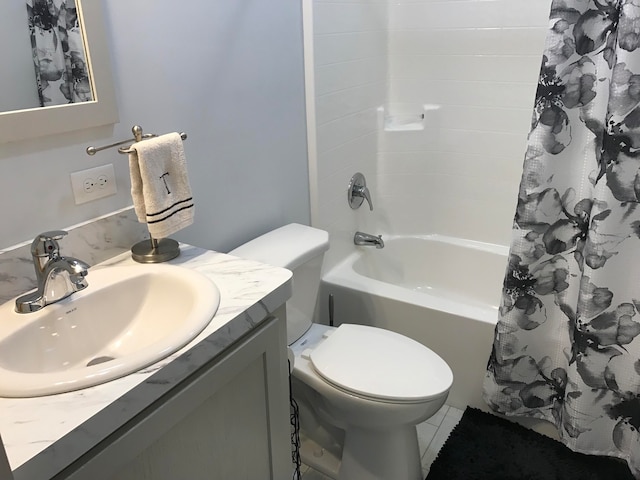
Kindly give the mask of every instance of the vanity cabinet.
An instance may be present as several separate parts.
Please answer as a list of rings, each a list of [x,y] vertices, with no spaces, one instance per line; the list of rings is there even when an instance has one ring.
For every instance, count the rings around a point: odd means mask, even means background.
[[[187,245],[181,244],[181,255],[168,263],[200,271],[218,285],[221,293],[220,304],[214,318],[190,343],[156,363],[131,374],[88,388],[50,396],[27,398],[0,398],[0,480],[151,480],[216,480],[286,480],[292,477],[289,410],[289,386],[284,305],[291,295],[291,271]],[[128,251],[105,261],[104,267],[134,264]]]
[[[291,479],[293,468],[291,461],[290,439],[287,350],[284,315],[269,318],[166,394],[149,405],[147,409],[117,430],[55,478],[74,480],[176,480],[180,479],[237,480]]]
[[[4,480],[8,480],[12,479],[12,474],[8,459],[5,451],[3,447],[2,439],[0,436],[0,479]]]

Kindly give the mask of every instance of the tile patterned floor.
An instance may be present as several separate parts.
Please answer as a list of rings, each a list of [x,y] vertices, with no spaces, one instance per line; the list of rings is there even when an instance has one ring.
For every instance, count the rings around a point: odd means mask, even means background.
[[[453,428],[457,425],[461,418],[463,411],[445,404],[437,413],[425,422],[417,426],[419,444],[421,453],[423,477],[428,474],[431,465]],[[314,470],[303,465],[301,470],[302,476],[302,480],[331,480],[330,478]]]

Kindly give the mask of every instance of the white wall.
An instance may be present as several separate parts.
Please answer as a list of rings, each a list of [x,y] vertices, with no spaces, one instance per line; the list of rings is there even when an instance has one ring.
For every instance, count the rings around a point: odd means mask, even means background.
[[[127,159],[113,149],[88,157],[84,152],[86,145],[102,145],[130,137],[133,124],[140,124],[148,132],[186,131],[189,135],[185,148],[196,205],[196,223],[174,237],[207,248],[225,251],[260,233],[289,222],[309,223],[309,214],[305,130],[301,8],[298,2],[283,0],[239,0],[232,2],[217,0],[134,0],[104,3],[121,122],[115,126],[84,130],[62,135],[0,145],[0,193],[3,205],[0,211],[0,248],[33,238],[38,232],[70,226],[131,204]],[[112,162],[116,168],[118,195],[79,206],[74,205],[68,173]]]
[[[346,189],[351,176],[359,171],[365,175],[374,198],[374,207],[378,207],[376,182],[377,128],[376,108],[384,102],[387,88],[387,29],[388,19],[387,0],[350,1],[313,0],[314,49],[315,53],[315,100],[317,131],[317,177],[311,179],[318,193],[317,210],[312,217],[314,226],[330,231],[331,249],[325,258],[325,269],[329,267],[352,247],[354,232],[358,229],[366,230],[373,226],[374,212],[370,212],[366,203],[359,210],[351,210],[347,202]]]
[[[507,245],[510,241],[510,234],[546,31],[550,0],[397,0],[390,4],[389,56],[390,72],[389,104],[418,109],[424,104],[438,105],[439,109],[426,112],[425,130],[415,132],[386,132],[381,135],[381,150],[378,167],[381,223],[395,233],[438,233]]]

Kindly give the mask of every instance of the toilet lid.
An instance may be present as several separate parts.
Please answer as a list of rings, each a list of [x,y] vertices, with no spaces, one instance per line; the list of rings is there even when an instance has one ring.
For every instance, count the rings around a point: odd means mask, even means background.
[[[398,402],[420,402],[443,394],[451,387],[453,375],[447,363],[425,346],[403,335],[383,329],[361,325],[344,324],[329,333],[326,339],[310,352],[309,358],[314,368],[324,379],[345,391],[376,399]]]

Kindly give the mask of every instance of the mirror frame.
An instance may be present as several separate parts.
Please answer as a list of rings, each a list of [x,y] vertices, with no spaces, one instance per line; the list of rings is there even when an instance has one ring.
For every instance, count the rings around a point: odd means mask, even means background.
[[[94,100],[86,102],[4,112],[0,112],[0,143],[4,143],[83,129],[117,123],[119,119],[112,77],[111,64],[101,0],[76,0],[78,11],[83,27],[84,46],[90,70]]]

